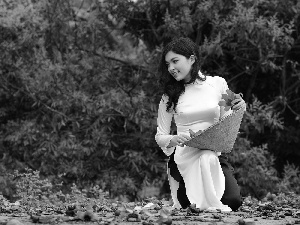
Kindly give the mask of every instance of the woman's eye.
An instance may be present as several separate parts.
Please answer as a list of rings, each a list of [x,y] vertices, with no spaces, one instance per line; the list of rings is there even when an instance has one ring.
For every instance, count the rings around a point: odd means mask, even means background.
[[[174,60],[173,63],[179,62],[178,61],[178,60]]]

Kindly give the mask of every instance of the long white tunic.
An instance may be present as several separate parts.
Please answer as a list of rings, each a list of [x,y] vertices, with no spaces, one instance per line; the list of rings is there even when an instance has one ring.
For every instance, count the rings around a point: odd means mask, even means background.
[[[221,154],[213,151],[203,149],[199,149],[187,146],[181,147],[179,146],[167,148],[173,135],[170,135],[170,128],[173,115],[177,128],[177,135],[184,134],[189,135],[189,129],[195,132],[206,129],[211,125],[215,123],[222,117],[231,113],[231,110],[226,112],[223,107],[218,105],[223,93],[225,94],[228,87],[227,83],[223,78],[216,76],[215,77],[207,76],[205,81],[196,80],[193,84],[185,85],[185,92],[179,98],[176,113],[170,113],[166,111],[167,97],[163,95],[159,105],[157,124],[157,131],[155,138],[158,144],[167,156],[171,155],[176,148],[174,159],[184,180],[186,189],[186,194],[191,204],[196,204],[196,207],[202,210],[219,208],[224,211],[230,211],[229,207],[222,204],[221,199],[225,189],[225,178],[217,156]],[[177,190],[180,184],[169,175],[169,181],[174,207],[181,208],[177,198]]]

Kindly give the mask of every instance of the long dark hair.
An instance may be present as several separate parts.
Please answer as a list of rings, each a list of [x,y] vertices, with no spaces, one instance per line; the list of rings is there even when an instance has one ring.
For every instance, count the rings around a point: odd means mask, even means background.
[[[159,68],[160,72],[160,83],[164,90],[164,95],[168,96],[167,110],[169,113],[172,106],[176,114],[176,108],[180,95],[184,93],[185,89],[185,84],[189,84],[194,82],[197,78],[203,81],[206,79],[206,76],[202,77],[197,76],[200,69],[200,55],[199,48],[190,38],[178,38],[173,40],[166,45],[163,50],[162,54]],[[169,72],[165,60],[165,55],[170,51],[184,56],[189,59],[191,55],[195,55],[195,61],[192,66],[191,71],[191,80],[187,83],[184,82],[184,80],[177,81]]]

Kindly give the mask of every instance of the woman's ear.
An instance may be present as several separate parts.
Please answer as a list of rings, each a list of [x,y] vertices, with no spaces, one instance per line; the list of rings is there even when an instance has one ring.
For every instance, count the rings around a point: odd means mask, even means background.
[[[193,55],[190,56],[191,64],[192,64],[196,61],[196,57]]]

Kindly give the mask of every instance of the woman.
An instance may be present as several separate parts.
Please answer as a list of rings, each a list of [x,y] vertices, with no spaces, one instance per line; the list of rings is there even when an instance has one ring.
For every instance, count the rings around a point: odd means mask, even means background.
[[[233,105],[232,110],[225,111],[224,107],[218,105],[222,95],[228,88],[226,81],[222,78],[217,76],[213,77],[203,75],[200,71],[199,52],[199,47],[188,38],[180,38],[172,41],[165,46],[162,55],[160,67],[162,82],[164,86],[164,94],[160,102],[157,121],[158,125],[155,138],[158,144],[167,156],[171,156],[168,165],[168,172],[172,198],[174,202],[174,207],[179,208],[185,208],[194,203],[201,210],[212,210],[219,209],[223,211],[237,210],[241,203],[240,191],[236,181],[232,174],[232,168],[225,158],[219,153],[208,150],[202,150],[184,145],[184,142],[190,140],[189,129],[195,132],[206,129],[223,117],[228,115],[233,111],[245,106],[245,102],[241,99],[235,99],[232,103]],[[173,116],[177,127],[177,135],[170,135],[170,127]]]

